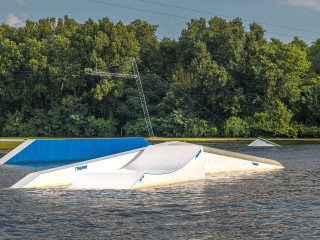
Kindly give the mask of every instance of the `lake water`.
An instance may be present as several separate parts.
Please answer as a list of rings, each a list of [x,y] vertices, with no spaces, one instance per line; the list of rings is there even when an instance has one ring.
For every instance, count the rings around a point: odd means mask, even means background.
[[[284,165],[286,169],[267,172],[255,172],[209,175],[206,180],[158,188],[139,190],[114,191],[106,190],[101,191],[67,190],[62,188],[44,189],[6,189],[29,172],[40,170],[39,168],[27,166],[0,165],[0,239],[320,239],[320,144],[287,145],[274,148],[250,148],[245,144],[223,143],[205,144],[214,147],[278,160]]]

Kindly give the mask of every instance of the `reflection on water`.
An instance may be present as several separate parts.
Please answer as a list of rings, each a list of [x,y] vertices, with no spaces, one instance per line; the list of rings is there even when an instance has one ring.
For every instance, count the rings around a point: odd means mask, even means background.
[[[287,145],[279,148],[250,148],[243,144],[221,143],[208,144],[213,147],[279,160],[286,168],[282,170],[258,172],[219,174],[207,176],[206,180],[164,187],[134,191],[112,191],[108,190],[98,191],[67,190],[63,188],[41,189],[6,189],[29,172],[38,171],[38,167],[6,165],[0,166],[0,238],[9,239],[19,238],[28,239],[122,239],[126,238],[149,239],[246,239],[254,238],[267,239],[303,239],[320,238],[320,181],[319,177],[320,169],[320,144]]]

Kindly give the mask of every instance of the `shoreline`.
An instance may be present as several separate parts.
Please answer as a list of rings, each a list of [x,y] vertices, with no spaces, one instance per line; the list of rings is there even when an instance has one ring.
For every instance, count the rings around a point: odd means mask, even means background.
[[[194,142],[221,142],[219,143],[227,142],[242,143],[251,142],[257,139],[258,138],[168,138],[157,137],[153,138],[145,138],[147,141],[154,142],[179,141]],[[320,143],[320,138],[270,138],[263,138],[269,141],[283,143],[285,142],[290,143]]]
[[[221,143],[225,142],[234,143],[249,143],[255,140],[257,138],[172,138],[156,137],[154,138],[144,138],[150,142],[160,142],[175,141],[196,142]],[[2,137],[0,139],[0,150],[11,150],[20,145],[24,140],[29,139],[69,139],[67,138],[46,138],[42,137],[36,138],[16,138],[10,137],[6,138]],[[290,138],[264,138],[267,140],[281,144],[291,144],[314,143],[320,143],[320,138],[294,138],[296,139]],[[76,138],[79,139],[87,139],[85,138]],[[69,138],[72,139],[74,138]]]

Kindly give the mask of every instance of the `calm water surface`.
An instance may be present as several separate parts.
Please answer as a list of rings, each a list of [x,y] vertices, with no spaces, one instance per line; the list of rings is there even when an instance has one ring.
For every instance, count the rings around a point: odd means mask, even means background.
[[[0,239],[320,239],[320,144],[287,145],[277,148],[249,148],[244,144],[216,143],[206,145],[223,149],[265,157],[280,161],[286,168],[282,170],[263,172],[220,174],[207,176],[207,180],[165,187],[133,191],[114,191],[106,190],[100,191],[68,190],[61,188],[29,190],[25,189],[13,190],[7,188],[30,172],[40,170],[36,167],[26,166],[0,165]]]

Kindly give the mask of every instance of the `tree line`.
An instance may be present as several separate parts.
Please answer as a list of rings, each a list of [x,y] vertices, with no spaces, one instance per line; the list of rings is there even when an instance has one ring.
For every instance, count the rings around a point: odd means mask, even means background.
[[[202,18],[189,21],[177,40],[166,38],[159,40],[156,36],[157,26],[141,20],[136,20],[127,25],[120,22],[115,24],[106,17],[96,22],[89,18],[83,25],[66,16],[62,19],[48,18],[34,22],[27,19],[25,27],[14,28],[2,23],[0,27],[0,136],[41,137],[102,137],[127,136],[147,136],[147,131],[135,82],[131,79],[84,75],[84,67],[96,68],[102,71],[124,73],[132,73],[131,59],[136,59],[139,63],[139,69],[153,127],[156,136],[173,137],[254,137],[258,136],[277,137],[320,137],[320,39],[309,45],[295,36],[289,44],[274,38],[266,40],[263,27],[253,22],[247,32],[240,17],[229,21],[216,17],[206,20]]]

